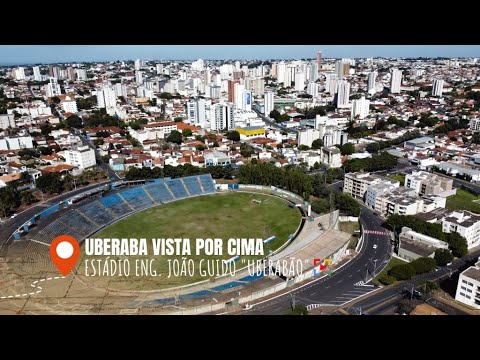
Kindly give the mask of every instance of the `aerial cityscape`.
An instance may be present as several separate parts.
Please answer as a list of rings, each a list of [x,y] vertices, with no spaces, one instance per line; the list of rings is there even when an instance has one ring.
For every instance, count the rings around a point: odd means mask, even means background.
[[[159,56],[150,48],[139,49],[136,58],[134,46],[109,48],[97,45],[95,50],[77,47],[68,55],[68,47],[17,47],[0,61],[0,160],[0,314],[151,314],[198,315],[480,315],[480,63],[477,57],[456,56],[453,47],[425,56],[414,46],[389,47],[385,56],[361,57],[373,48],[298,46],[299,56],[286,46],[269,59],[264,53],[232,48],[222,56],[200,58],[201,45],[169,49]],[[206,45],[203,54],[214,53],[215,47]],[[475,47],[464,51],[474,55]]]

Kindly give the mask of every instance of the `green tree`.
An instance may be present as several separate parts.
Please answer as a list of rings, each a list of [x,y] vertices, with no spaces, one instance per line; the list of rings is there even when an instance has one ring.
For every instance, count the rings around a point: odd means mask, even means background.
[[[468,251],[468,245],[466,239],[459,234],[457,233],[447,233],[446,236],[446,240],[449,244],[449,248],[454,256],[459,258],[464,256],[467,255]]]
[[[280,112],[276,109],[274,109],[270,112],[269,117],[272,118],[276,121],[278,120],[280,116]]]
[[[240,141],[240,133],[238,131],[234,130],[235,131],[228,131],[226,134],[227,139],[231,140],[232,141]]]
[[[396,282],[396,278],[387,274],[381,275],[378,279],[382,284],[387,286],[392,284]]]
[[[308,311],[306,307],[306,306],[301,305],[297,305],[297,306],[290,311],[289,311],[287,315],[308,315]]]
[[[15,188],[11,186],[8,186],[0,188],[0,216],[6,217],[10,214],[12,210],[20,206],[21,200],[19,195]]]
[[[310,149],[307,145],[303,145],[303,144],[299,146],[299,150],[302,151],[306,151]]]
[[[316,170],[320,169],[321,166],[319,162],[315,162],[313,166],[314,169]]]
[[[36,181],[36,187],[42,192],[51,194],[60,193],[63,191],[63,182],[59,173],[48,173],[39,177]]]
[[[435,252],[434,260],[438,266],[443,266],[451,262],[453,259],[454,258],[450,251],[446,249],[437,249]]]
[[[70,115],[65,121],[65,123],[68,127],[73,128],[82,128],[83,124],[83,122],[81,118],[76,115]]]
[[[335,196],[335,207],[340,210],[340,212],[348,216],[355,216],[353,217],[359,216],[360,212],[360,206],[358,202],[352,197],[349,194],[345,193],[336,193]]]
[[[50,155],[52,154],[52,150],[48,147],[41,146],[36,149],[43,155]]]
[[[311,203],[313,211],[318,214],[324,214],[330,212],[330,205],[328,200],[324,198],[319,198]]]
[[[182,130],[182,136],[186,138],[187,137],[192,136],[192,132],[191,129],[186,129],[188,128]]]
[[[181,117],[176,117],[174,118],[174,122],[177,122],[175,123],[179,122],[183,122],[183,118]]]
[[[435,269],[436,264],[435,259],[426,257],[422,257],[415,260],[410,263],[410,265],[414,268],[415,272],[417,275],[431,271]]]
[[[392,276],[398,280],[408,280],[412,278],[415,274],[415,271],[413,267],[409,264],[403,264],[401,265],[397,265],[392,268],[388,271],[388,275]]]
[[[346,143],[346,144],[339,146],[339,148],[341,152],[342,155],[350,155],[354,153],[355,151],[355,146],[351,143]]]
[[[437,283],[433,281],[426,280],[422,282],[419,287],[420,291],[421,291],[426,294],[430,294],[432,291],[440,289],[440,287]]]
[[[175,143],[180,145],[182,142],[182,135],[179,131],[175,130],[173,130],[166,139],[167,141],[168,142]]]
[[[21,203],[27,205],[29,205],[37,201],[37,200],[33,194],[30,191],[26,190],[28,191],[23,191],[20,193]]]

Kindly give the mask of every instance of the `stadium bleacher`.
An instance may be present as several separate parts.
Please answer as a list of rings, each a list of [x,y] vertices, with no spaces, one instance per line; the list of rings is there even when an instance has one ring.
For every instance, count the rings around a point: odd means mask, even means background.
[[[78,234],[84,237],[99,227],[98,225],[89,220],[83,216],[78,212],[76,210],[72,210],[62,216],[59,220],[73,230]]]
[[[212,178],[210,174],[203,174],[205,175],[200,175],[199,178],[201,182],[203,187],[204,193],[214,193],[215,191],[215,187]]]
[[[168,191],[163,182],[155,182],[154,184],[148,185],[145,188],[152,197],[157,203],[166,202],[168,202],[174,200],[174,199],[169,191]]]
[[[136,187],[121,191],[121,195],[135,210],[143,208],[153,204],[152,200],[147,195],[142,187]]]
[[[177,179],[171,179],[173,180],[169,180],[165,181],[165,183],[170,189],[177,199],[188,197],[188,195],[186,190],[182,183],[182,182]]]
[[[102,204],[97,201],[95,201],[88,204],[84,205],[76,210],[80,212],[100,225],[108,223],[112,221],[116,218]]]
[[[197,179],[197,176],[192,176],[190,177],[186,177],[182,178],[183,182],[189,191],[190,194],[193,195],[198,195],[202,194],[202,189],[201,189]]]

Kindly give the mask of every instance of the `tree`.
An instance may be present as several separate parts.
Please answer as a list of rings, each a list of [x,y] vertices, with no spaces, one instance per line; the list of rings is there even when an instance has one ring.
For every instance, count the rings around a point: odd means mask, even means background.
[[[446,249],[437,249],[435,252],[434,260],[438,266],[443,266],[451,262],[453,259],[454,258],[450,251]]]
[[[340,212],[348,216],[355,216],[353,217],[359,216],[360,212],[360,206],[358,202],[352,197],[349,194],[345,193],[336,193],[335,196],[335,207],[340,210]]]
[[[21,202],[20,197],[18,193],[14,187],[10,186],[0,188],[0,216],[7,217],[11,211],[19,206]]]
[[[321,166],[319,162],[318,161],[314,163],[313,168],[316,170],[320,169]]]
[[[240,133],[238,131],[234,130],[235,131],[228,131],[226,134],[227,139],[231,140],[232,141],[240,141]]]
[[[276,122],[277,120],[280,116],[280,112],[278,110],[274,109],[270,112],[269,117],[272,118],[273,118]]]
[[[169,135],[166,140],[167,140],[167,142],[175,143],[180,145],[182,142],[182,135],[179,131],[175,130],[173,130]]]
[[[324,146],[323,141],[322,139],[317,139],[313,141],[312,144],[311,148],[315,150],[319,149]]]
[[[299,146],[299,150],[302,151],[306,151],[310,149],[307,145],[303,145],[303,144]]]
[[[468,245],[466,239],[459,234],[455,232],[456,233],[447,233],[446,236],[446,240],[449,244],[449,248],[454,256],[459,258],[464,256],[467,255],[468,251]]]
[[[41,146],[36,149],[43,155],[50,155],[52,154],[52,150],[48,147]]]
[[[396,278],[387,274],[384,274],[378,278],[378,282],[379,281],[383,284],[387,286],[392,284],[396,282]]]
[[[81,118],[76,115],[70,115],[65,121],[65,123],[68,127],[73,128],[82,128],[83,124],[83,122]]]
[[[436,263],[434,259],[432,258],[423,257],[415,260],[410,263],[410,265],[414,268],[415,272],[417,275],[431,271],[435,269]]]
[[[312,202],[312,209],[315,213],[320,214],[322,214],[330,212],[330,205],[328,200],[324,198],[320,198]]]
[[[401,264],[403,265],[399,265],[395,266],[388,271],[388,275],[392,276],[398,280],[408,280],[412,278],[415,274],[415,271],[413,267],[409,264]]]
[[[59,173],[48,173],[39,177],[36,181],[36,187],[42,192],[51,194],[60,193],[63,191],[63,182]]]
[[[214,141],[212,145],[214,147],[219,147],[219,143],[216,141]]]
[[[93,143],[94,143],[94,145],[98,147],[99,146],[103,145],[104,143],[104,142],[103,138],[98,138],[100,139],[95,139]]]
[[[185,128],[187,129],[183,129],[182,132],[182,136],[186,138],[187,137],[192,136],[192,132],[191,129]]]
[[[339,148],[341,152],[342,155],[350,155],[354,153],[355,151],[355,146],[351,143],[346,143],[346,144],[339,146]]]
[[[306,307],[306,306],[301,305],[297,305],[297,306],[290,311],[289,311],[287,315],[308,315],[308,311]]]
[[[33,194],[30,191],[26,190],[28,191],[23,191],[20,193],[21,203],[27,205],[29,205],[37,201],[37,200]]]
[[[440,287],[437,283],[433,281],[426,280],[422,282],[419,287],[422,292],[426,294],[430,294],[432,291],[440,289]]]
[[[174,118],[174,122],[177,122],[175,123],[179,122],[183,122],[183,118],[181,117],[176,117]]]

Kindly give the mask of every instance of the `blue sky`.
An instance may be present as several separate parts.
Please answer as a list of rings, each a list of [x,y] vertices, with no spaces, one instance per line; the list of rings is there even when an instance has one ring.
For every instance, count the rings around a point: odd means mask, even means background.
[[[0,64],[18,64],[68,62],[97,61],[140,59],[148,60],[189,59],[260,59],[283,58],[313,58],[318,50],[322,51],[325,57],[421,57],[480,57],[480,45],[0,45]]]

